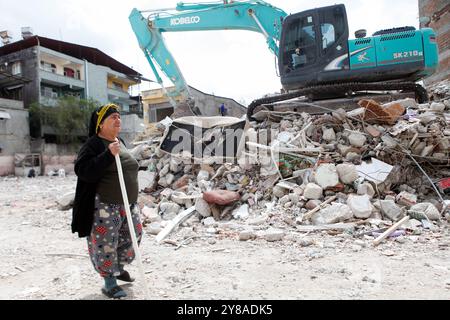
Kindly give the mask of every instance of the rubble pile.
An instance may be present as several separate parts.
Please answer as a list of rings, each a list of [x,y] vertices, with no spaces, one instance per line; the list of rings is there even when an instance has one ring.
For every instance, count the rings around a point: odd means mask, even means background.
[[[274,241],[281,240],[292,227],[299,232],[321,230],[377,237],[393,225],[398,230],[388,230],[391,237],[420,232],[421,228],[436,229],[449,218],[450,156],[450,83],[446,81],[430,88],[433,99],[430,103],[418,104],[412,99],[399,100],[383,105],[371,100],[360,100],[360,108],[348,112],[342,109],[333,110],[326,114],[316,115],[295,112],[269,113],[263,122],[251,122],[245,133],[245,148],[233,163],[219,163],[211,161],[196,163],[189,152],[173,155],[162,151],[159,146],[170,123],[167,119],[140,141],[132,152],[145,170],[139,173],[141,193],[140,199],[145,205],[142,212],[149,232],[156,235],[181,213],[195,206],[195,210],[181,223],[195,230],[204,230],[207,234],[219,236],[236,236],[242,241],[258,238]]]

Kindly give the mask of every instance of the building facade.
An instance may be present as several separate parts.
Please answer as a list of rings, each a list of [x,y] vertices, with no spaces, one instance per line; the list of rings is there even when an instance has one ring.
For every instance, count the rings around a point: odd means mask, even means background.
[[[123,120],[122,131],[127,142],[132,141],[134,136],[143,130],[142,121],[137,115],[142,114],[140,101],[130,96],[129,92],[130,86],[140,83],[140,74],[97,49],[38,36],[33,36],[0,47],[0,114],[9,115],[9,119],[0,119],[1,148],[0,155],[0,175],[14,174],[14,159],[19,154],[28,154],[32,152],[40,154],[42,161],[42,173],[46,173],[51,168],[60,166],[69,171],[67,167],[73,166],[73,161],[69,159],[63,166],[57,158],[63,158],[77,153],[72,150],[64,153],[60,147],[50,148],[45,139],[30,139],[28,108],[35,102],[50,107],[56,106],[59,97],[72,96],[84,99],[93,99],[101,104],[114,103],[121,107]],[[49,126],[41,126],[41,137],[51,137],[55,131]]]
[[[15,90],[17,96],[22,96],[26,108],[35,101],[48,106],[55,106],[57,98],[69,95],[85,99],[91,98],[102,104],[113,103],[119,104],[125,113],[130,112],[130,106],[136,105],[136,101],[131,99],[129,93],[129,87],[138,83],[140,74],[110,57],[97,49],[38,36],[35,36],[0,47],[0,66],[14,75],[18,75],[27,78],[30,82],[20,87],[10,88],[9,92]],[[8,84],[3,84],[0,90],[8,88]]]
[[[11,175],[15,173],[15,155],[18,153],[30,154],[30,138],[28,120],[28,113],[25,109],[22,101],[0,98],[0,176]]]
[[[437,33],[437,41],[439,49],[439,67],[437,72],[432,76],[425,80],[426,83],[433,83],[450,78],[450,2],[447,0],[419,0],[420,27],[430,27]]]
[[[239,118],[246,114],[246,107],[245,107],[234,100],[229,98],[217,96],[205,93],[192,87],[189,87],[191,94],[195,101],[195,106],[202,116],[220,116],[220,106],[224,104],[227,116],[235,117]],[[162,121],[166,116],[170,116],[174,113],[174,109],[162,89],[153,89],[153,90],[142,91],[142,99],[145,123],[152,123]],[[181,98],[176,96],[174,101],[179,102]],[[167,91],[172,91],[174,87],[168,87]]]

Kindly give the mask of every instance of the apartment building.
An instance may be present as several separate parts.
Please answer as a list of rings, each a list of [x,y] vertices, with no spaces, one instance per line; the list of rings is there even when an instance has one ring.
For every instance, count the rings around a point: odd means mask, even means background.
[[[27,83],[19,84],[4,82],[0,84],[0,93],[23,100],[26,108],[35,101],[48,106],[55,106],[57,98],[69,95],[86,99],[91,98],[102,104],[109,103],[117,103],[125,113],[132,112],[137,102],[129,96],[129,87],[138,83],[140,74],[132,69],[109,56],[98,49],[38,36],[31,37],[0,47],[0,69],[9,73],[14,76],[18,76],[31,80]]]
[[[450,78],[450,2],[447,0],[419,0],[420,27],[429,27],[434,29],[436,33],[439,50],[439,68],[435,74],[424,81],[427,83],[433,83]]]
[[[239,118],[246,114],[246,107],[237,102],[233,99],[205,93],[193,87],[189,86],[190,92],[195,101],[195,107],[202,116],[220,116],[220,111],[219,109],[222,103],[226,108],[227,112],[227,116],[237,117]],[[151,90],[142,91],[143,112],[144,122],[147,123],[152,123],[161,121],[167,116],[171,116],[174,112],[173,106],[171,105],[167,96],[162,89],[155,89]],[[166,88],[168,92],[174,92],[174,86]],[[176,102],[180,101],[181,97],[173,97]]]

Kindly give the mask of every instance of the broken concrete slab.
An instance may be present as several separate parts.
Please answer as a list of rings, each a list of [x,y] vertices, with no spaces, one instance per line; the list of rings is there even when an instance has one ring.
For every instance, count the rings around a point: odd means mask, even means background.
[[[410,211],[421,213],[425,215],[428,219],[433,220],[438,220],[442,217],[436,207],[433,204],[426,202],[423,203],[419,203],[412,206],[411,205]]]
[[[316,213],[311,217],[311,220],[314,225],[327,224],[332,224],[345,221],[353,217],[352,211],[351,211],[350,207],[344,204],[338,203],[332,203],[331,205],[322,209]]]
[[[394,167],[386,163],[375,158],[371,158],[371,161],[366,162],[362,162],[361,165],[356,165],[356,169],[360,177],[377,184],[384,182]]]
[[[396,202],[401,205],[406,207],[409,208],[417,203],[417,196],[413,194],[406,191],[401,191],[396,197]]]
[[[195,210],[203,217],[210,217],[212,213],[209,204],[202,198],[197,198],[195,204]]]
[[[380,200],[380,209],[383,214],[388,218],[393,221],[396,221],[400,219],[405,214],[406,210],[398,206],[397,205],[394,200]]]

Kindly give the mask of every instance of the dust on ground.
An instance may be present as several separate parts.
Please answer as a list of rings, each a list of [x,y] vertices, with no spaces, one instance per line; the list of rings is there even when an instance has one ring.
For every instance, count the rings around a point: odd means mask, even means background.
[[[196,226],[180,228],[168,237],[180,244],[183,239],[191,239],[183,245],[157,244],[153,235],[145,233],[141,246],[146,279],[151,299],[251,299],[445,299],[450,300],[450,236],[448,223],[444,222],[440,227],[434,230],[425,230],[419,235],[386,240],[379,246],[373,247],[370,241],[356,240],[350,234],[305,233],[290,231],[282,241],[270,242],[260,239],[242,242],[232,231],[213,235],[196,230],[194,238],[188,235]],[[108,299],[101,294],[102,281],[91,265],[87,252],[86,242],[70,232],[71,210],[61,212],[55,203],[58,196],[75,189],[76,176],[67,177],[5,178],[0,179],[0,299],[48,299],[93,300]],[[146,299],[136,260],[128,269],[138,280],[132,284],[122,284],[128,295],[127,299]]]

